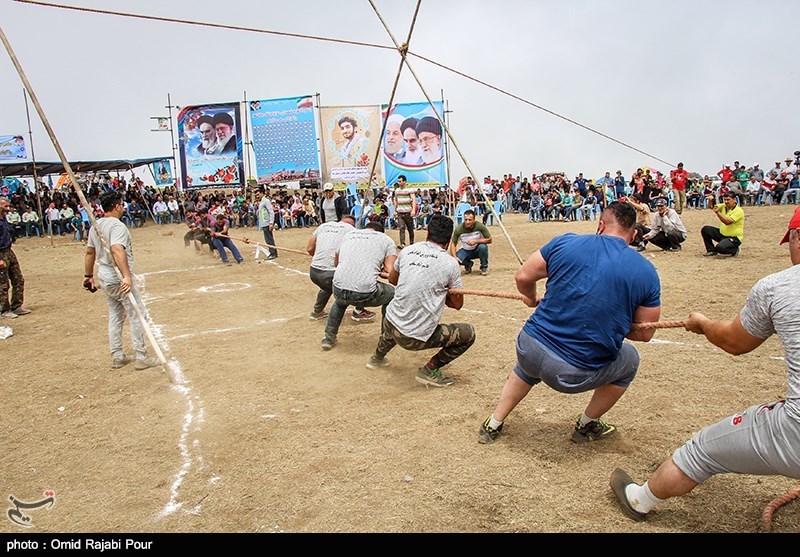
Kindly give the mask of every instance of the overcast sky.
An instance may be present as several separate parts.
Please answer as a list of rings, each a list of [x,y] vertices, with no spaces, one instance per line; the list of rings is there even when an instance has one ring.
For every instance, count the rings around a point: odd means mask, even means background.
[[[449,102],[451,133],[477,177],[559,170],[573,176],[580,172],[594,178],[619,169],[626,174],[643,165],[670,170],[660,159],[705,174],[715,174],[723,164],[735,161],[767,167],[800,149],[800,73],[800,3],[796,0],[696,0],[516,1],[424,0],[409,49],[650,154],[654,159],[536,108],[414,57],[408,58],[430,96]],[[150,117],[166,115],[167,95],[179,106],[240,100],[265,99],[319,93],[322,105],[387,104],[398,66],[399,55],[394,51],[279,36],[118,17],[0,0],[0,24],[26,73],[69,160],[172,156],[169,134],[149,131],[156,126]],[[392,45],[368,0],[308,0],[301,2],[262,0],[141,0],[131,1],[63,0],[62,4]],[[28,139],[22,83],[7,54],[0,49],[0,135],[23,134]],[[412,0],[373,1],[398,40],[404,41],[417,3]],[[32,127],[36,160],[57,160],[56,152],[31,104]],[[424,96],[409,70],[404,69],[395,102],[424,101]],[[451,178],[455,183],[467,170],[451,145]]]

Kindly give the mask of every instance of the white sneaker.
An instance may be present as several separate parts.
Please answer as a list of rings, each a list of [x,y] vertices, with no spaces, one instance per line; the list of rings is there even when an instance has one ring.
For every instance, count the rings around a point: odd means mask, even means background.
[[[18,314],[14,312],[9,310],[0,314],[0,317],[13,319],[18,317]]]
[[[137,359],[133,367],[137,370],[144,370],[153,367],[160,366],[161,362],[155,357],[148,357],[144,359]]]
[[[23,307],[19,307],[15,309],[12,311],[18,315],[18,316],[30,314],[31,310],[28,309]]]

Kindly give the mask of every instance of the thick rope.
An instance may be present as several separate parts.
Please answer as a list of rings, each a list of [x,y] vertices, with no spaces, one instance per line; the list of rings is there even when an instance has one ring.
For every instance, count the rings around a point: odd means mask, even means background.
[[[265,243],[261,243],[245,238],[234,237],[227,235],[222,234],[218,234],[219,237],[227,238],[232,240],[244,242],[244,243],[258,246],[262,246],[278,250],[310,256],[306,251],[298,250],[269,244]]]
[[[789,502],[800,497],[800,486],[791,490],[785,494],[774,499],[765,509],[762,516],[763,530],[766,534],[772,532],[772,518],[777,509]]]
[[[449,289],[448,292],[455,295],[472,295],[486,297],[490,297],[510,299],[514,299],[522,301],[524,297],[522,294],[515,293],[499,292],[475,290],[459,289]]]
[[[632,330],[656,329],[663,328],[681,328],[685,327],[685,321],[662,321],[658,322],[650,322],[632,323]]]

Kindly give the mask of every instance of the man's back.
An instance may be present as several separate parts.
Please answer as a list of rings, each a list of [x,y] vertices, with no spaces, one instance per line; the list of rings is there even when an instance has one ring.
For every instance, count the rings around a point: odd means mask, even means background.
[[[396,250],[393,240],[384,233],[367,228],[360,230],[356,229],[350,232],[343,238],[339,251],[339,258],[332,284],[337,288],[356,292],[371,292],[375,290],[377,278],[383,267],[384,260],[390,255],[395,254]]]
[[[639,306],[656,307],[660,305],[660,282],[653,264],[634,251],[619,237],[603,235],[577,235],[569,233],[553,239],[539,251],[547,264],[548,277],[545,297],[523,327],[529,334],[541,342],[570,364],[583,369],[596,369],[615,358],[631,326],[634,313]]]
[[[346,234],[356,229],[348,223],[339,221],[341,222],[327,222],[322,224],[314,231],[313,235],[316,239],[316,244],[313,258],[310,266],[323,271],[331,271],[335,270],[334,262],[336,254]]]

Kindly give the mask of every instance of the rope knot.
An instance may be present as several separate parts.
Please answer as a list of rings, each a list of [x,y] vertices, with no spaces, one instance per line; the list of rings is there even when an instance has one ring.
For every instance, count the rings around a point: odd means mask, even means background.
[[[405,57],[408,51],[408,43],[403,43],[399,48],[398,46],[398,51],[401,55]]]

